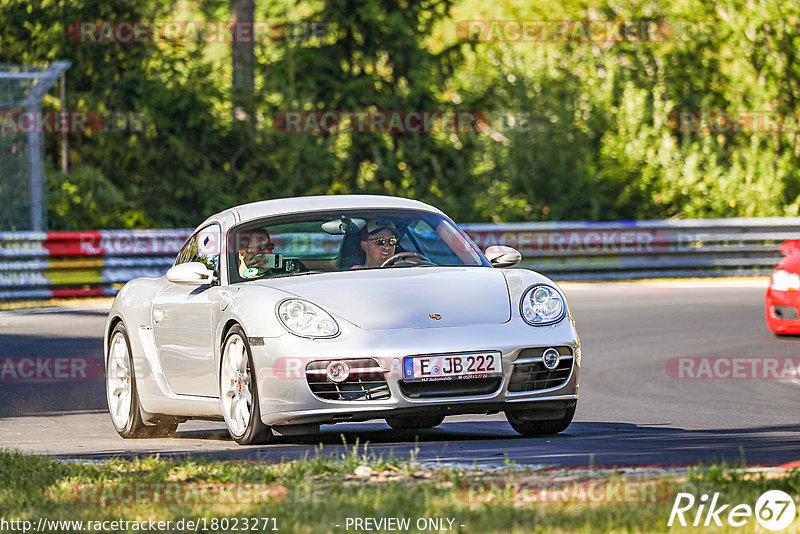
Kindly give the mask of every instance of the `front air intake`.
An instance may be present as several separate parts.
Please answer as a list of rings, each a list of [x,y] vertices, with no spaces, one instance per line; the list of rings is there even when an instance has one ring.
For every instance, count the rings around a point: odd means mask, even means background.
[[[357,401],[384,400],[389,399],[391,395],[385,376],[387,371],[373,358],[358,359],[322,360],[310,362],[306,368],[306,380],[313,394],[322,400],[347,401]],[[333,370],[346,369],[346,378],[341,379],[341,374],[331,374]]]
[[[574,359],[571,347],[561,346],[563,347],[553,347],[559,354],[558,366],[550,370],[545,364],[547,359],[542,357],[551,348],[547,347],[523,349],[512,364],[513,369],[508,388],[508,392],[523,392],[544,390],[559,387],[565,384],[571,375]]]

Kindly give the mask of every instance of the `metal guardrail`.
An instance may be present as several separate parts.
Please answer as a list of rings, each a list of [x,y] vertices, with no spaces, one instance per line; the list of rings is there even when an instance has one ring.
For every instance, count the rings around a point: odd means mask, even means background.
[[[468,224],[461,226],[482,250],[490,244],[504,244],[519,249],[523,257],[520,266],[538,271],[556,280],[604,280],[670,277],[707,277],[769,275],[783,256],[777,251],[783,240],[800,238],[800,217],[774,217],[770,218],[696,219],[599,222],[509,223],[505,224]]]
[[[139,276],[161,276],[168,269],[191,230],[132,230],[127,231],[67,232],[0,232],[0,300],[98,296],[115,294],[120,284]]]
[[[769,274],[781,258],[778,248],[783,240],[800,238],[800,218],[734,218],[728,219],[656,220],[650,221],[465,224],[461,226],[482,250],[493,244],[504,244],[519,249],[523,256],[521,267],[537,270],[556,280],[603,280],[666,277],[696,277],[758,275]],[[0,300],[113,295],[122,283],[139,276],[160,276],[168,269],[191,229],[172,230],[101,231],[93,232],[0,232]]]

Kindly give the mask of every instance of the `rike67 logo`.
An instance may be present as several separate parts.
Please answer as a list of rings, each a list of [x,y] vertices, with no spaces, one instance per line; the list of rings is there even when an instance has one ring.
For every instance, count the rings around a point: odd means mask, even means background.
[[[677,493],[667,525],[671,527],[676,520],[682,526],[690,525],[696,527],[723,526],[723,521],[733,527],[740,527],[745,525],[754,517],[763,528],[773,531],[778,531],[786,528],[794,521],[796,514],[796,506],[791,496],[780,490],[769,490],[762,494],[756,502],[754,510],[749,504],[738,504],[734,506],[728,503],[723,504],[720,498],[720,493],[716,492],[711,496],[704,494],[698,499],[690,493]]]

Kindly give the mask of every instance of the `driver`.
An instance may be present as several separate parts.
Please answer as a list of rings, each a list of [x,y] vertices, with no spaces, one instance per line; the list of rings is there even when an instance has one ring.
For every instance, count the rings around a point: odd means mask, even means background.
[[[370,268],[379,267],[389,258],[395,254],[398,240],[398,232],[396,226],[388,219],[376,219],[368,222],[364,235],[361,241],[361,247],[364,251],[366,255],[365,265],[355,265],[353,269],[362,268]]]
[[[238,267],[239,275],[243,278],[247,279],[270,273],[271,269],[265,269],[263,265],[274,262],[269,256],[273,253],[274,247],[268,232],[264,230],[252,230],[254,231],[239,233],[240,246],[238,253],[239,264]]]

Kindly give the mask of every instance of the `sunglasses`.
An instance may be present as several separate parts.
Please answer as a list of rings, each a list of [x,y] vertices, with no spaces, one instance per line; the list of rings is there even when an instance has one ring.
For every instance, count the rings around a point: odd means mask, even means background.
[[[368,239],[368,241],[372,241],[378,246],[390,246],[394,247],[398,243],[398,239],[394,237],[391,238],[380,237]]]

